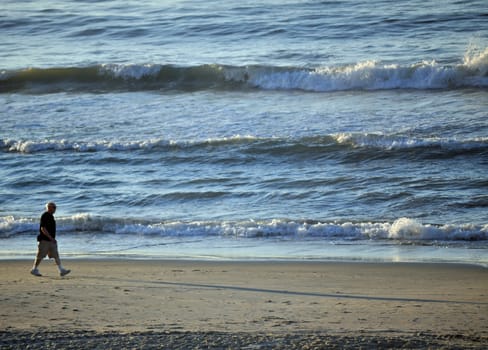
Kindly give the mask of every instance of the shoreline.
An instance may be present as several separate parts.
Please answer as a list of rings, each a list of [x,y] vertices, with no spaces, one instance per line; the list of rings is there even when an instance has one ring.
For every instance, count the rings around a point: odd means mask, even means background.
[[[281,348],[277,344],[289,344],[289,348],[303,348],[304,344],[351,344],[359,346],[383,342],[384,347],[430,347],[439,348],[454,344],[482,348],[488,341],[488,269],[475,265],[435,263],[381,263],[359,262],[157,260],[88,259],[64,259],[64,266],[73,270],[68,276],[60,277],[53,262],[45,260],[40,267],[43,278],[29,275],[32,260],[0,260],[0,270],[2,294],[0,301],[0,346],[8,348],[17,336],[21,344],[26,344],[33,338],[41,336],[56,341],[79,334],[100,344],[115,341],[115,345],[139,347],[138,342],[164,342],[169,344],[177,338],[184,344],[198,348],[203,340],[218,347],[227,344],[233,349],[252,344],[262,344],[261,349]]]
[[[488,260],[479,258],[475,259],[464,258],[451,258],[447,256],[445,258],[435,257],[410,257],[406,256],[401,258],[394,256],[358,256],[354,254],[350,256],[314,257],[303,257],[259,256],[222,256],[216,255],[202,256],[201,254],[189,255],[166,255],[162,259],[161,254],[155,255],[136,254],[116,255],[105,255],[95,254],[91,255],[83,254],[72,254],[63,249],[61,257],[63,261],[167,261],[213,262],[226,263],[271,263],[275,262],[290,263],[342,263],[347,264],[351,263],[358,264],[414,264],[437,265],[458,265],[475,266],[484,268],[488,268]],[[6,255],[0,256],[0,262],[17,261],[30,261],[34,259],[36,251],[32,251],[30,254],[14,255]]]
[[[454,268],[459,267],[479,269],[484,270],[488,273],[488,265],[483,263],[471,262],[445,261],[390,261],[376,260],[320,259],[279,259],[273,258],[259,259],[255,258],[243,259],[218,259],[186,258],[162,258],[140,257],[129,257],[125,258],[115,257],[85,257],[81,258],[77,257],[61,257],[63,266],[71,266],[71,264],[86,263],[101,263],[99,264],[118,262],[152,263],[154,262],[175,264],[179,263],[210,264],[271,264],[312,265],[316,264],[335,265],[356,265],[401,266],[420,267],[424,266],[431,267],[450,267]],[[34,260],[23,258],[10,258],[0,259],[0,266],[5,263],[23,263],[30,268]],[[41,263],[41,268],[45,265],[53,265],[48,268],[51,272],[53,278],[56,272],[54,261],[46,263],[46,259]]]

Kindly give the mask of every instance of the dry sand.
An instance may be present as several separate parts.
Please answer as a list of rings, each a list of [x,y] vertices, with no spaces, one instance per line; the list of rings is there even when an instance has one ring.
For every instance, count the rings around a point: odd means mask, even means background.
[[[31,261],[0,261],[0,349],[25,348],[27,343],[32,348],[194,348],[198,349],[243,348],[253,349],[388,348],[488,348],[488,269],[476,266],[443,264],[296,262],[230,262],[143,260],[65,260],[65,265],[73,271],[68,276],[60,277],[53,263],[45,260],[40,267],[43,277],[29,275]]]

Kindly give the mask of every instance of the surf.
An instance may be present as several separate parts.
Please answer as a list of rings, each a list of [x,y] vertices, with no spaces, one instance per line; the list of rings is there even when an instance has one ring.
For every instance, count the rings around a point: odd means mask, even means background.
[[[116,234],[122,237],[135,235],[142,236],[149,236],[189,238],[222,237],[244,239],[276,239],[274,238],[305,240],[309,239],[336,240],[382,240],[395,242],[399,244],[431,241],[433,245],[440,241],[444,242],[455,241],[488,241],[488,225],[460,224],[437,224],[423,223],[415,219],[403,217],[390,222],[381,222],[333,221],[310,219],[305,220],[283,219],[228,221],[187,221],[177,220],[155,221],[140,219],[118,218],[95,215],[87,213],[81,213],[57,218],[58,230],[65,234]],[[0,237],[6,239],[25,234],[33,234],[38,226],[37,219],[8,216],[0,217]]]
[[[237,66],[218,64],[208,64],[192,66],[181,66],[177,64],[102,64],[84,67],[27,68],[16,70],[3,70],[0,74],[0,93],[21,92],[29,93],[88,92],[96,93],[157,90],[166,91],[231,90],[298,90],[308,92],[329,92],[355,90],[362,91],[405,89],[431,90],[436,89],[484,89],[488,87],[488,47],[483,51],[466,53],[461,62],[450,64],[442,64],[432,60],[423,60],[410,64],[390,63],[373,60],[330,66],[319,66],[312,68],[260,65]]]
[[[207,157],[208,152],[236,152],[243,156],[250,156],[263,155],[275,157],[286,157],[299,156],[303,159],[321,157],[339,158],[358,157],[365,159],[378,157],[387,158],[395,158],[414,157],[419,159],[440,158],[448,158],[463,155],[472,157],[485,155],[488,151],[488,138],[479,137],[464,139],[449,137],[425,137],[396,134],[372,133],[334,133],[330,134],[301,137],[259,137],[251,135],[236,135],[225,137],[202,139],[170,139],[160,138],[144,140],[144,139],[128,141],[116,140],[102,140],[84,141],[64,139],[43,139],[39,140],[19,139],[0,139],[0,152],[29,154],[46,153],[93,153],[102,152],[119,153],[140,152],[162,156],[171,157],[172,153],[182,151],[198,156],[198,152],[203,152],[203,156]]]

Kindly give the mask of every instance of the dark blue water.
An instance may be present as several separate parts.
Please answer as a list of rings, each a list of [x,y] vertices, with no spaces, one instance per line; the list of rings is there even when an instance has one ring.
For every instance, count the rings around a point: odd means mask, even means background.
[[[68,256],[110,256],[207,258],[354,259],[401,261],[454,261],[486,264],[488,235],[487,213],[488,199],[488,47],[488,9],[483,1],[428,3],[418,1],[396,4],[380,1],[228,2],[211,5],[204,1],[138,2],[5,1],[0,21],[1,36],[0,65],[0,217],[1,257],[31,256],[35,250],[34,238],[45,201],[57,201],[61,248]]]

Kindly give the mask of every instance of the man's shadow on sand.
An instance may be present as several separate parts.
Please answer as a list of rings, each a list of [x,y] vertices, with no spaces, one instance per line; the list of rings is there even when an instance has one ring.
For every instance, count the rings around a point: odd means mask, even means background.
[[[195,288],[200,288],[220,290],[227,290],[243,292],[278,294],[290,296],[301,296],[325,298],[346,299],[376,301],[403,302],[426,303],[464,304],[479,305],[488,305],[488,302],[478,302],[435,299],[409,298],[396,297],[374,296],[347,294],[342,294],[341,292],[331,293],[325,293],[298,291],[244,287],[228,285],[207,284],[199,283],[178,282],[156,281],[150,281],[134,280],[110,278],[103,278],[104,280],[108,280],[138,284],[142,288],[158,288],[158,286],[171,286]]]

